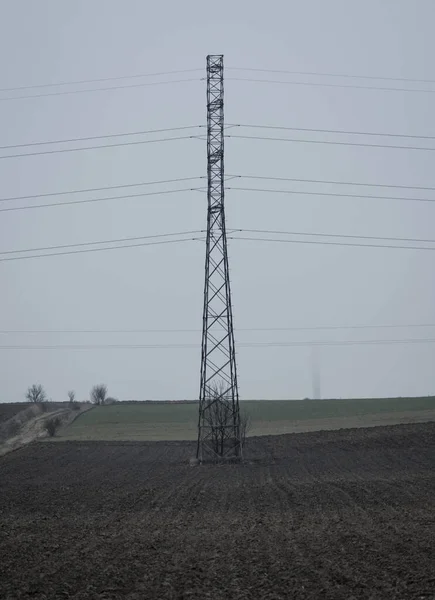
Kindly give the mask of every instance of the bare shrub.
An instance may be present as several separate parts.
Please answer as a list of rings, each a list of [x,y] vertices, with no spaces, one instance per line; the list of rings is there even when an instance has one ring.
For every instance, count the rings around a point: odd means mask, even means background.
[[[234,430],[234,417],[231,396],[227,384],[222,380],[213,384],[210,389],[210,394],[207,420],[211,430],[211,444],[216,455],[221,457],[225,456],[231,447],[237,447],[240,441],[241,448],[245,447],[246,438],[250,425],[250,419],[248,415],[244,413],[240,415],[240,429],[236,438],[232,437]]]
[[[7,433],[8,437],[11,437],[17,435],[20,430],[20,423],[15,420],[11,420],[7,425]]]
[[[95,385],[91,390],[90,394],[91,400],[94,404],[99,405],[104,405],[107,395],[107,386],[104,384],[98,384],[100,385]]]
[[[251,428],[251,419],[249,415],[244,410],[240,415],[240,436],[242,448],[245,447],[246,443],[247,436]]]
[[[231,425],[231,412],[232,405],[226,389],[226,384],[222,381],[212,383],[209,394],[209,402],[208,415],[209,425],[211,429],[211,439],[213,450],[217,456],[223,456],[225,453],[225,444],[227,436],[227,430]]]
[[[107,397],[104,403],[107,405],[111,404],[115,404],[119,402],[119,400],[115,398],[111,397]]]
[[[53,417],[49,419],[48,419],[45,424],[45,428],[50,437],[53,437],[61,423],[60,419],[57,417]]]
[[[27,391],[25,396],[28,402],[37,403],[43,403],[47,401],[47,396],[45,390],[41,384],[33,384]]]
[[[4,440],[15,436],[19,433],[20,429],[20,425],[19,421],[12,417],[12,418],[0,425],[0,439]]]

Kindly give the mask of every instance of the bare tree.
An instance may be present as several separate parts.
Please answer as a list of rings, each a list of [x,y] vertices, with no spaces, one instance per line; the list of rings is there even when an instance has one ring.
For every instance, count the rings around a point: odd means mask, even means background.
[[[99,405],[103,405],[105,402],[107,395],[107,386],[104,384],[98,384],[100,385],[95,385],[91,390],[90,394],[91,400],[94,404]]]
[[[239,443],[232,436],[234,425],[234,417],[232,405],[232,399],[230,395],[225,382],[222,380],[213,384],[210,389],[210,394],[209,423],[211,427],[211,436],[213,451],[219,456],[224,456],[229,444],[233,445]],[[240,427],[239,432],[241,447],[245,445],[246,436],[250,426],[250,420],[248,414],[241,414],[240,419]]]
[[[226,430],[231,424],[231,400],[228,395],[224,381],[220,381],[213,384],[210,391],[210,399],[211,403],[209,411],[211,430],[212,445],[215,453],[219,456],[223,456],[225,451]]]
[[[249,414],[248,415],[245,411],[240,413],[240,436],[242,448],[245,446],[246,442],[247,435],[251,428],[251,420]]]
[[[68,395],[69,401],[72,405],[73,404],[75,399],[75,391],[71,390],[69,392],[68,390]]]
[[[47,401],[47,396],[45,390],[41,384],[33,384],[27,391],[25,396],[28,402],[37,403],[42,403]]]

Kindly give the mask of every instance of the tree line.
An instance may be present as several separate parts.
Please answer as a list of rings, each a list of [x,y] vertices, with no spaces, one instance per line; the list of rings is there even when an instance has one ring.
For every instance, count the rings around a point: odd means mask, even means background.
[[[26,400],[30,403],[41,404],[49,402],[47,394],[44,388],[41,384],[34,384],[28,388],[25,395]],[[113,401],[112,397],[109,399],[107,394],[108,390],[107,386],[104,384],[93,385],[90,391],[90,400],[93,404],[100,405],[104,405],[109,400]],[[75,390],[69,390],[67,394],[69,402],[72,406],[75,402],[76,396]]]

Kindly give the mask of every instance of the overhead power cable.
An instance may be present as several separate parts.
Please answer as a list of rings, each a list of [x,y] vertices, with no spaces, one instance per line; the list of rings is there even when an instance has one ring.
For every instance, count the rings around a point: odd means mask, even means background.
[[[151,192],[146,192],[135,194],[129,194],[117,196],[112,196],[100,198],[93,198],[81,200],[71,200],[58,203],[47,203],[43,204],[3,208],[0,209],[0,213],[5,212],[27,210],[38,209],[50,207],[59,207],[71,205],[77,205],[123,199],[127,199],[152,196],[171,194],[193,191],[204,191],[204,189],[192,187],[190,188],[183,188],[171,190],[163,190]]]
[[[60,256],[93,252],[97,252],[122,249],[156,245],[173,244],[200,240],[203,238],[192,237],[194,238],[187,238],[156,241],[131,244],[124,244],[115,246],[99,248],[90,248],[58,252],[34,255],[15,256],[4,258],[0,258],[0,262],[23,260],[38,258],[43,258],[51,256]]]
[[[0,198],[0,202],[10,202],[12,201],[69,195],[118,189],[183,182],[194,180],[204,179],[206,176],[197,176],[195,177],[188,177],[153,181],[122,184],[90,188],[85,188],[44,193]],[[389,184],[377,184],[358,182],[337,181],[293,178],[260,176],[250,175],[232,175],[228,174],[226,180],[235,179],[264,180],[277,181],[285,181],[301,183],[309,183],[335,185],[356,186],[372,187],[422,190],[435,191],[435,187],[397,185]],[[300,193],[296,192],[289,191],[289,193]],[[249,188],[240,188],[244,190]]]
[[[113,244],[157,238],[191,235],[205,233],[205,230],[192,230],[188,231],[181,231],[172,233],[158,234],[95,241],[58,245],[54,245],[12,250],[0,251],[0,255],[7,255],[34,252],[43,252],[62,249],[66,249],[107,244]],[[382,237],[358,235],[331,234],[327,233],[297,232],[254,229],[238,229],[232,228],[230,232],[251,233],[256,233],[278,235],[317,236],[326,237],[376,240],[417,242],[426,243],[435,243],[435,239],[429,239],[390,237]]]
[[[372,86],[353,84],[332,83],[322,82],[297,81],[277,80],[241,77],[226,77],[226,81],[246,82],[253,83],[274,84],[313,87],[337,88],[348,89],[371,90],[395,92],[422,93],[435,93],[435,90],[429,89],[415,88]]]
[[[420,139],[435,140],[435,136],[425,135],[416,135],[384,132],[362,131],[355,131],[332,129],[310,128],[279,126],[275,126],[252,124],[228,124],[228,127],[236,127],[256,129],[276,130],[285,131],[296,131],[314,133],[320,133],[344,135],[373,136],[378,137],[393,137],[397,138]]]
[[[110,81],[116,81],[141,78],[166,76],[197,72],[202,72],[203,68],[198,68],[153,72],[106,77],[72,80],[16,86],[14,87],[1,88],[0,92],[7,92],[43,88],[57,87],[75,85],[82,85],[94,83],[102,83]],[[413,83],[418,83],[435,84],[435,80],[430,79],[383,76],[361,75],[342,73],[290,70],[243,67],[226,67],[226,71],[235,71],[258,72],[303,76],[328,77],[354,79],[361,79],[377,81],[397,81]]]
[[[285,74],[303,76],[328,77],[371,80],[388,81],[398,81],[414,83],[420,83],[435,84],[435,80],[429,79],[421,79],[400,77],[382,76],[359,75],[344,73],[337,73],[313,71],[304,71],[272,69],[241,67],[226,67],[226,70],[239,71],[264,72],[268,73]]]
[[[294,347],[329,346],[375,345],[393,345],[420,344],[435,343],[435,338],[412,338],[410,339],[384,340],[364,340],[326,341],[320,340],[285,342],[239,342],[237,347],[244,348],[271,348]],[[44,345],[6,345],[0,346],[0,350],[82,350],[125,349],[132,350],[155,349],[198,349],[198,344],[191,343],[145,344],[121,344],[66,344]]]
[[[63,81],[51,83],[47,83],[27,85],[5,88],[0,89],[0,93],[7,92],[41,88],[58,87],[63,86],[78,85],[94,83],[99,83],[111,81],[115,81],[129,79],[175,75],[194,72],[203,71],[202,67],[201,68],[191,69],[176,70],[161,72],[147,73],[128,75],[100,78],[75,80]]]
[[[307,244],[322,245],[355,247],[366,248],[372,248],[414,250],[431,251],[435,251],[435,247],[415,246],[376,244],[363,243],[323,241],[307,240],[279,239],[273,238],[248,237],[243,236],[229,236],[228,239],[233,240],[251,241],[260,242],[290,243],[293,244]]]
[[[110,134],[98,135],[52,140],[47,140],[6,145],[0,146],[0,150],[58,144],[62,144],[123,137],[143,135],[148,135],[158,133],[179,131],[204,128],[204,124],[183,126],[136,131],[129,131]],[[384,132],[339,130],[331,129],[309,128],[245,124],[227,124],[225,129],[236,128],[259,129],[286,131],[295,131],[315,133],[367,136],[404,138],[411,139],[420,139],[435,140],[435,136],[425,135],[416,135]]]
[[[92,136],[63,139],[44,141],[30,142],[10,145],[0,146],[0,150],[47,145],[69,143],[81,142],[101,139],[105,139],[122,137],[153,134],[158,133],[178,131],[201,128],[205,125],[192,125],[190,126],[184,126],[138,131],[123,132],[112,134],[98,135]]]
[[[146,130],[119,132],[111,134],[98,135],[81,137],[20,143],[0,146],[0,150],[48,145],[80,142],[104,139],[153,134],[158,133],[179,131],[204,128],[204,124],[184,126]],[[435,140],[435,136],[425,135],[416,135],[384,132],[362,131],[337,130],[333,129],[308,128],[294,127],[245,124],[227,124],[225,129],[234,128],[261,129],[285,131],[295,131],[317,133],[348,135],[387,137]]]
[[[34,252],[40,252],[61,249],[81,247],[108,244],[122,243],[157,238],[190,235],[204,233],[204,230],[195,230],[191,231],[185,231],[170,233],[131,237],[96,241],[78,243],[62,245],[53,245],[45,247],[41,247],[21,249],[4,251],[0,251],[0,255]]]
[[[198,77],[194,78],[189,78],[174,80],[151,82],[146,82],[130,84],[101,87],[83,89],[59,91],[25,95],[0,97],[0,102],[16,100],[28,99],[45,97],[60,96],[98,92],[103,92],[117,90],[154,86],[202,81],[204,79]]]
[[[435,247],[378,244],[325,241],[303,240],[268,238],[230,235],[227,239],[234,240],[264,242],[307,244],[324,245],[345,246],[394,249],[417,250],[435,250]],[[187,241],[203,241],[205,237],[191,237],[175,240],[167,240],[163,241],[134,244],[123,244],[109,247],[97,248],[88,248],[77,250],[71,250],[59,252],[39,254],[30,254],[18,256],[9,256],[5,258],[0,258],[0,262],[65,255],[108,250],[137,247],[155,244],[177,243]],[[178,234],[162,234],[150,236],[127,238],[116,240],[97,241],[67,245],[9,251],[1,252],[0,255],[24,253],[25,252],[41,252],[55,249],[72,248],[130,241],[162,237],[166,237],[174,235],[190,235],[196,233],[204,233],[201,229],[196,232],[186,232]],[[325,235],[329,236],[330,234],[301,234],[294,233],[294,235]],[[394,238],[371,238],[367,237],[361,239],[396,239]],[[262,231],[260,230],[245,230],[248,231]],[[290,232],[282,232],[280,233],[290,234]],[[341,236],[344,237],[354,237],[352,236]]]
[[[198,138],[198,136],[192,135],[190,136],[181,136],[148,140],[141,140],[122,142],[111,144],[106,144],[102,145],[81,147],[47,150],[40,152],[32,152],[6,155],[0,156],[0,160],[4,159],[19,158],[23,157],[47,155],[73,152],[115,147],[139,145],[164,142]]]
[[[310,232],[285,231],[279,230],[244,229],[235,229],[234,231],[245,233],[256,233],[278,235],[314,236],[320,237],[335,238],[360,239],[369,240],[398,241],[424,243],[431,243],[435,244],[435,239],[410,238],[394,237],[359,235],[335,234],[328,233]]]
[[[420,190],[435,191],[435,187],[421,186],[415,186],[391,184],[357,182],[345,181],[329,180],[307,179],[282,177],[270,176],[246,175],[232,175],[228,174],[227,178],[236,178],[256,180],[287,181],[301,183],[310,183],[319,184],[336,185],[372,187],[401,189],[414,190]]]
[[[297,143],[320,144],[346,146],[353,146],[373,148],[380,148],[393,149],[408,150],[435,151],[435,148],[416,146],[384,145],[386,144],[371,144],[360,142],[350,142],[330,140],[310,140],[298,138],[284,138],[265,136],[254,136],[225,134],[226,138],[253,140],[289,142]]]
[[[280,342],[250,343],[249,344],[245,343],[237,344],[241,347],[274,347],[315,346],[338,346],[361,345],[391,345],[431,343],[435,343],[435,338],[412,338],[410,339],[387,339],[381,340],[377,339],[371,340],[351,340],[337,341],[333,340],[329,341],[318,340],[310,341]]]
[[[303,327],[299,326],[293,327],[273,327],[237,328],[236,331],[243,332],[291,332],[315,331],[350,330],[385,329],[424,328],[435,327],[435,323],[419,323],[415,324],[395,324],[351,325],[319,326]],[[79,329],[23,330],[12,330],[0,330],[0,334],[86,334],[148,334],[152,333],[165,334],[201,333],[202,329]]]
[[[107,186],[100,187],[65,190],[57,192],[52,192],[28,195],[0,198],[0,202],[6,202],[29,199],[67,195],[71,195],[92,192],[104,191],[118,189],[127,188],[174,183],[196,180],[205,178],[205,176],[198,176],[194,177],[187,177],[163,180],[133,183]]]
[[[139,131],[129,131],[109,134],[49,140],[12,144],[0,146],[0,150],[5,150],[18,148],[33,147],[47,145],[72,143],[114,138],[153,134],[157,133],[181,131],[192,129],[199,129],[205,126],[198,123],[198,125],[183,126]],[[236,128],[259,129],[286,131],[298,131],[302,132],[365,136],[386,137],[435,140],[435,136],[411,134],[392,133],[384,132],[362,131],[337,130],[331,129],[309,128],[278,126],[243,124],[227,124],[226,128]]]
[[[341,341],[331,340],[325,341],[321,340],[307,341],[283,342],[245,343],[237,344],[241,347],[274,347],[315,346],[338,346],[361,345],[384,345],[433,343],[435,342],[435,338],[412,338],[410,339],[385,339],[381,340],[377,339],[371,340],[347,340]]]
[[[430,203],[435,202],[435,199],[425,198],[417,198],[401,196],[385,196],[343,193],[297,190],[288,190],[264,188],[242,187],[227,186],[225,190],[235,190],[247,192],[256,192],[280,194],[308,196],[320,196],[342,198],[374,199],[399,201],[416,202],[428,202]]]

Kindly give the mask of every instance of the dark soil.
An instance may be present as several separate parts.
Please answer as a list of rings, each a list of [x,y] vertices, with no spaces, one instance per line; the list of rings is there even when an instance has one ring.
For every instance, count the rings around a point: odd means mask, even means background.
[[[257,438],[250,440],[245,464],[188,466],[195,446],[187,442],[136,443],[82,442],[38,443],[8,455],[0,461],[0,596],[3,600],[120,599],[276,600],[283,599],[435,599],[435,423]]]
[[[17,403],[0,403],[0,424],[6,421],[20,412],[31,406],[31,403],[23,402]]]
[[[29,402],[3,403],[0,402],[0,424],[3,423],[26,409],[34,405],[33,403]],[[47,413],[61,408],[68,408],[68,402],[45,402],[44,404]]]

